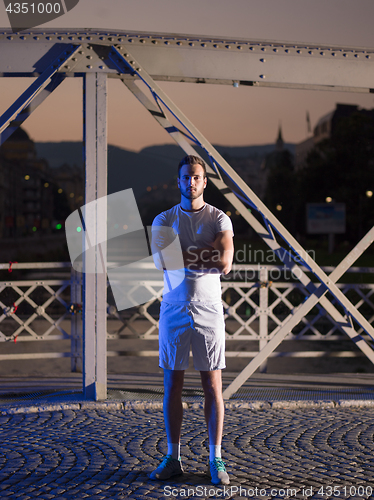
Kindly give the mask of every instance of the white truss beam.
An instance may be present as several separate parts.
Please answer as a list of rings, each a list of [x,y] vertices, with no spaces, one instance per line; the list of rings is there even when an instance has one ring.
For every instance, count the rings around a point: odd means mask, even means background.
[[[0,75],[5,76],[34,76],[40,73],[39,65],[35,63],[67,43],[87,44],[94,49],[98,46],[100,53],[98,58],[92,53],[91,60],[81,61],[74,70],[68,65],[60,70],[72,76],[78,72],[104,72],[112,76],[117,76],[118,70],[106,60],[104,49],[114,44],[121,44],[129,50],[135,59],[142,62],[142,67],[156,80],[205,82],[214,83],[248,85],[259,85],[295,88],[318,88],[357,91],[369,91],[373,88],[374,74],[374,50],[369,48],[351,47],[312,44],[218,38],[199,36],[122,32],[110,33],[101,31],[45,31],[33,30],[28,33],[16,34],[6,31],[0,34],[1,53],[0,64]]]

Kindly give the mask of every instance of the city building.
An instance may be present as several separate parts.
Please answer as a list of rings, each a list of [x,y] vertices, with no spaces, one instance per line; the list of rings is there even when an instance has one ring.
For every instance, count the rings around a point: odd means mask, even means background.
[[[20,127],[0,146],[0,238],[7,238],[23,237],[32,234],[50,234],[56,225],[56,220],[61,223],[60,218],[64,220],[70,212],[83,204],[83,192],[84,188],[83,173],[78,167],[72,167],[65,165],[55,169],[50,168],[47,161],[37,157],[35,145],[26,132]],[[65,210],[58,210],[61,203]],[[64,214],[59,218],[59,212]]]
[[[52,181],[47,162],[37,157],[34,143],[22,128],[18,128],[0,148],[0,236],[4,238],[11,237],[19,237],[36,231],[50,232],[51,215],[53,211],[53,196],[50,188]]]
[[[357,105],[343,104],[337,104],[336,109],[321,117],[314,128],[313,135],[300,143],[295,145],[295,170],[297,171],[304,168],[308,154],[313,148],[316,145],[323,140],[328,139],[333,135],[340,120],[350,116],[354,113],[360,113],[370,117],[374,120],[374,110],[360,109]]]

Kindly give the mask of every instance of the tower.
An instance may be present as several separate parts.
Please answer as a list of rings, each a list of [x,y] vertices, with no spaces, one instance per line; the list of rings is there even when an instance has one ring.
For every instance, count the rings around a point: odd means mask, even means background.
[[[276,142],[276,151],[283,151],[284,147],[284,141],[283,141],[281,125],[279,125],[278,136]]]

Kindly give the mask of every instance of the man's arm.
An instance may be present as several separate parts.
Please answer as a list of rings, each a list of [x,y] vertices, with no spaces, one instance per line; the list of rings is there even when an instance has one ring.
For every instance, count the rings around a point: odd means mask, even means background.
[[[191,247],[180,255],[180,249],[179,245],[173,245],[172,242],[175,236],[171,227],[152,227],[152,252],[157,270],[173,270],[180,269],[184,267],[191,271],[206,273],[212,273],[227,274],[230,272],[234,253],[233,238],[233,234],[231,230],[227,230],[217,233],[215,240],[209,247],[201,248]],[[168,249],[165,253],[161,251]]]
[[[227,230],[217,233],[216,238],[211,247],[203,248],[192,248],[187,251],[183,252],[185,267],[192,271],[210,273],[228,274],[231,269],[234,254],[233,235],[232,230]]]
[[[174,270],[183,268],[183,261],[181,257],[181,252],[179,244],[174,243],[176,237],[172,228],[167,226],[157,226],[153,225],[152,229],[151,248],[154,261],[156,268],[160,270]]]

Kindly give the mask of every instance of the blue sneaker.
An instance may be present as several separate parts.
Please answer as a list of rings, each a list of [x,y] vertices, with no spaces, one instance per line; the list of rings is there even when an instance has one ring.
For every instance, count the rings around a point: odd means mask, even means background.
[[[150,479],[154,480],[158,479],[161,480],[165,480],[170,478],[174,476],[180,475],[184,473],[180,460],[175,459],[170,455],[166,455],[161,463],[150,475]]]
[[[229,477],[226,471],[225,465],[221,458],[216,458],[212,461],[209,461],[209,464],[207,474],[210,475],[212,484],[217,485],[221,484],[224,485],[230,485]]]

